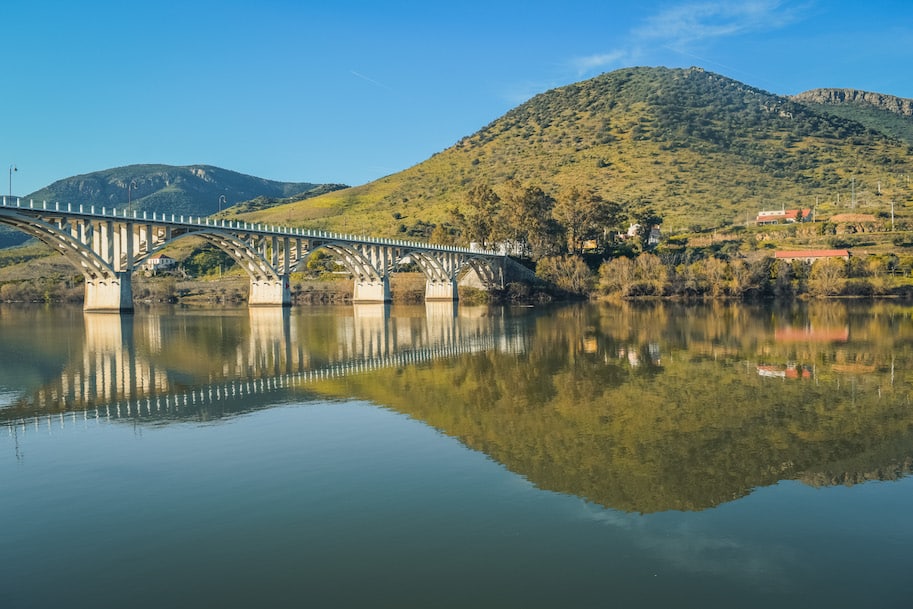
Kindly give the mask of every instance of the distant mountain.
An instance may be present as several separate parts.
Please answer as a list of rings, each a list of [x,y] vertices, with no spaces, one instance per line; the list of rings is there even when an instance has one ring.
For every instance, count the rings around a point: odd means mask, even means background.
[[[287,202],[291,196],[298,200],[346,187],[336,184],[292,183],[267,180],[207,165],[176,166],[143,164],[120,167],[62,179],[24,198],[39,201],[56,201],[77,206],[164,212],[190,216],[208,216],[228,207],[256,199],[255,209]],[[0,247],[21,242],[26,238],[20,232],[4,230],[0,237]]]
[[[314,192],[326,192],[326,185],[272,181],[206,165],[177,166],[159,165],[131,165],[62,179],[26,198],[79,204],[192,215],[209,215],[233,205],[259,197],[284,198],[294,196],[306,198]],[[330,185],[337,189],[344,185]]]
[[[476,184],[485,183],[502,192],[510,180],[538,187],[558,198],[572,186],[587,187],[630,210],[649,204],[665,219],[664,229],[710,228],[743,223],[763,209],[848,203],[852,187],[857,200],[913,204],[913,194],[901,176],[913,173],[912,138],[898,136],[896,129],[865,119],[861,112],[843,117],[838,105],[806,102],[773,94],[700,68],[678,69],[640,67],[620,70],[539,94],[453,146],[412,167],[368,184],[251,215],[252,220],[288,219],[312,226],[394,236],[415,226],[446,222],[453,207],[463,206],[467,192]],[[895,113],[896,124],[913,130],[913,117]]]
[[[794,100],[842,117],[859,122],[872,129],[889,134],[913,146],[913,100],[883,94],[851,89],[824,88],[807,91],[794,96]]]

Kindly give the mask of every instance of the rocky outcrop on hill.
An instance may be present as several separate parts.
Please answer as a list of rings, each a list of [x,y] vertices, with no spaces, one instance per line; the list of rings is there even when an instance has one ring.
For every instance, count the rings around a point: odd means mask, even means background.
[[[804,92],[792,97],[795,101],[810,103],[833,105],[849,103],[865,104],[903,116],[913,117],[913,99],[900,98],[894,96],[854,89],[822,88]]]

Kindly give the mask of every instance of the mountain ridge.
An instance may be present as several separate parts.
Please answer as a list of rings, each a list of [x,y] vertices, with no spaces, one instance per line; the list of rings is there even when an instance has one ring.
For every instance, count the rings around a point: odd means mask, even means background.
[[[159,164],[136,164],[106,169],[61,179],[27,197],[39,200],[55,200],[75,204],[106,205],[138,210],[162,211],[164,206],[171,212],[198,215],[208,215],[224,208],[262,196],[280,198],[295,196],[305,198],[317,188],[322,192],[328,186],[343,188],[345,185],[325,185],[307,182],[283,182],[265,179],[205,164],[178,166]]]

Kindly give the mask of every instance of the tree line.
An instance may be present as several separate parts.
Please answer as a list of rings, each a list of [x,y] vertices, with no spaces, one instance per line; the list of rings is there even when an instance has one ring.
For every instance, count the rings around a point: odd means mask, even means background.
[[[900,260],[894,255],[823,259],[812,264],[779,260],[759,253],[748,258],[740,253],[704,252],[702,256],[684,262],[649,243],[651,229],[662,224],[662,218],[648,202],[640,201],[628,206],[607,200],[588,188],[570,187],[555,198],[536,185],[524,185],[513,179],[497,191],[488,184],[477,184],[468,191],[463,207],[451,209],[448,231],[437,226],[430,239],[442,243],[478,244],[489,249],[507,246],[508,252],[535,265],[536,275],[565,293],[576,296],[633,298],[664,297],[731,299],[756,298],[904,295],[913,291]],[[626,226],[637,227],[631,239],[618,240]]]
[[[580,255],[586,250],[603,251],[614,240],[614,236],[626,221],[638,226],[636,248],[645,249],[651,228],[662,223],[662,219],[648,202],[637,202],[630,206],[607,200],[589,188],[572,186],[556,197],[535,185],[524,185],[513,179],[502,186],[500,195],[490,184],[476,184],[467,193],[462,207],[455,207],[450,210],[451,230],[437,230],[430,236],[433,241],[446,244],[460,242],[465,245],[474,243],[486,248],[506,247],[520,257],[535,261],[545,257],[565,254]]]
[[[827,258],[813,262],[778,260],[768,255],[751,259],[709,257],[688,263],[676,264],[669,259],[651,252],[646,252],[632,258],[623,256],[604,261],[594,270],[579,257],[569,255],[543,258],[537,263],[536,271],[538,276],[570,294],[595,297],[735,299],[855,296],[913,296],[913,286],[893,255],[874,255],[849,259]]]

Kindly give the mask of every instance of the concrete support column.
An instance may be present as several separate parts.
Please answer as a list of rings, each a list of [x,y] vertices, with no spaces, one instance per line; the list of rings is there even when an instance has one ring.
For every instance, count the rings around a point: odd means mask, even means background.
[[[390,290],[389,280],[386,276],[380,279],[355,280],[354,286],[353,303],[386,303],[392,301]]]
[[[114,278],[102,279],[103,278],[86,279],[85,289],[84,310],[88,312],[127,312],[133,310],[132,286],[132,280],[130,272],[117,272]]]
[[[291,294],[290,289],[289,276],[286,274],[280,276],[279,280],[265,279],[260,280],[252,278],[251,280],[248,301],[249,306],[291,306]]]
[[[426,284],[425,301],[454,301],[458,300],[458,290],[456,280],[448,279],[449,280],[438,281],[426,280]]]

